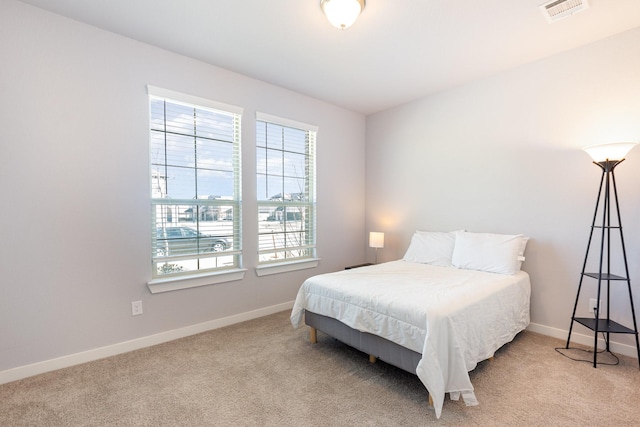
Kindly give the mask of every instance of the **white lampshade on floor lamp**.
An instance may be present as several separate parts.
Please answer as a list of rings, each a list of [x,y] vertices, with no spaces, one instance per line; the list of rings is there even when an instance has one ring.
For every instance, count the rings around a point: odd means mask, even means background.
[[[584,149],[592,158],[595,163],[606,169],[601,163],[604,162],[608,162],[615,163],[610,167],[611,171],[616,165],[624,160],[629,151],[635,147],[638,144],[634,142],[624,142],[618,143],[603,144],[586,147]]]
[[[377,257],[378,249],[384,247],[384,233],[382,232],[370,232],[369,237],[369,247],[374,248],[376,249],[375,258],[375,264],[377,264]]]

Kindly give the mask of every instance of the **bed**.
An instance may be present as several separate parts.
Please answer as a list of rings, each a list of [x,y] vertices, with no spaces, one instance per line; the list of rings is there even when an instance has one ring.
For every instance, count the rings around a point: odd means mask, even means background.
[[[414,234],[409,249],[401,260],[314,276],[306,280],[299,289],[291,315],[292,326],[298,327],[305,323],[310,327],[313,342],[317,329],[370,355],[372,362],[376,358],[418,375],[427,390],[437,417],[440,417],[446,392],[455,401],[461,396],[467,405],[478,405],[468,373],[481,361],[492,357],[495,351],[510,341],[529,324],[530,279],[527,273],[520,270],[527,238],[521,235],[501,235],[460,231],[445,233],[419,231]]]

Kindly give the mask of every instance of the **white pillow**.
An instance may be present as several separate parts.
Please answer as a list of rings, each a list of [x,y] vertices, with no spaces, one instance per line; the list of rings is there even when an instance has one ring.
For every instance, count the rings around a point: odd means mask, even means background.
[[[508,235],[485,233],[456,232],[455,244],[452,256],[452,263],[454,267],[466,269],[478,270],[502,274],[514,274],[520,270],[521,264],[524,259],[524,253],[528,237],[521,235]]]
[[[416,231],[413,236],[409,247],[404,255],[403,260],[411,262],[424,263],[439,266],[451,266],[451,259],[454,248],[455,238],[455,232],[436,232]]]

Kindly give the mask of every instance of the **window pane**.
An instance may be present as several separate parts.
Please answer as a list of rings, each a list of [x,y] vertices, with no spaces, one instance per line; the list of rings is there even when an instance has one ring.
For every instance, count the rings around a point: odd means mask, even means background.
[[[305,179],[288,178],[283,179],[285,192],[286,196],[285,200],[303,201],[307,200],[305,193]]]
[[[262,148],[266,147],[266,135],[267,123],[266,123],[262,121],[257,121],[256,124],[256,145],[258,148]]]
[[[269,149],[266,153],[266,173],[269,175],[273,175],[282,176],[284,172],[283,157],[284,153],[280,150]]]
[[[157,130],[164,131],[164,102],[161,100],[151,99],[150,104],[150,124],[152,130]]]
[[[221,142],[210,140],[196,139],[196,149],[197,167],[214,170],[227,171],[233,171],[234,149],[233,144],[226,142]]]
[[[284,145],[283,149],[287,151],[295,152],[305,154],[306,148],[306,136],[307,132],[299,129],[288,128],[284,128],[284,137],[283,141]]]
[[[283,178],[279,176],[267,176],[267,186],[268,184],[267,192],[269,200],[283,200],[283,198],[287,196],[284,192]]]
[[[151,145],[150,147],[151,163],[155,165],[163,165],[166,163],[165,140],[165,133],[152,131],[151,134]]]
[[[166,134],[166,164],[174,166],[194,167],[195,163],[195,140],[193,136],[189,136],[170,134]]]
[[[194,110],[192,106],[183,105],[169,102],[165,102],[165,106],[166,110],[165,125],[166,132],[174,134],[194,135]]]
[[[306,169],[305,165],[306,161],[306,156],[303,154],[298,154],[294,153],[284,152],[283,167],[284,165],[284,175],[291,177],[295,177],[304,178],[305,176]]]
[[[196,197],[195,176],[196,170],[192,168],[174,167],[168,166],[170,167],[166,167],[167,174],[166,185],[166,190],[167,198],[176,199],[192,199]]]
[[[197,169],[197,181],[198,197],[214,197],[218,198],[222,197],[230,199],[233,199],[234,189],[233,172],[225,172]]]
[[[257,199],[261,201],[267,200],[269,199],[267,185],[267,178],[263,175],[257,175]]]
[[[235,126],[234,116],[231,114],[223,114],[201,109],[196,109],[197,122],[195,135],[199,137],[230,142],[234,142]]]
[[[283,150],[283,126],[267,123],[266,132],[266,147],[278,150]]]

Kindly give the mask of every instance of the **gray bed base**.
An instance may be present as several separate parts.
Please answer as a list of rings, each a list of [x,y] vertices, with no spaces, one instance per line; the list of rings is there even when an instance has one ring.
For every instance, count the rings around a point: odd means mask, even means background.
[[[339,321],[332,318],[314,313],[307,310],[305,312],[305,323],[309,326],[326,334],[348,345],[368,354],[373,362],[372,356],[415,375],[418,363],[422,357],[421,354],[411,350],[385,339],[375,335],[353,329]]]

